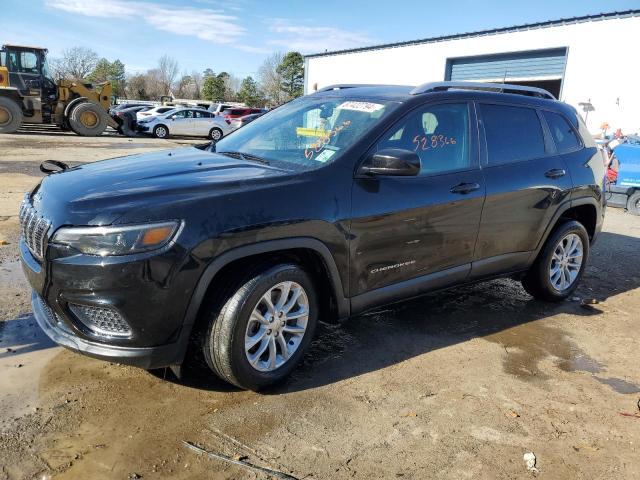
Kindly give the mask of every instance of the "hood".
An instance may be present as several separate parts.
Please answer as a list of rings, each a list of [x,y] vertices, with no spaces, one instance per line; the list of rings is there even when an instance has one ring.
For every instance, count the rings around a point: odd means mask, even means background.
[[[223,195],[246,189],[252,185],[268,185],[276,181],[283,181],[289,172],[270,166],[254,162],[240,160],[192,147],[188,147],[146,154],[134,155],[82,165],[46,176],[31,196],[34,207],[57,226],[67,224],[102,225],[115,222],[122,214],[134,209],[151,209],[155,206],[194,200],[198,198]]]

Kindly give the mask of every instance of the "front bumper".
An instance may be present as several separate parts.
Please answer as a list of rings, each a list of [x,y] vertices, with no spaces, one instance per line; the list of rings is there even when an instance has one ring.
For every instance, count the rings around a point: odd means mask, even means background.
[[[51,340],[68,349],[91,357],[112,362],[134,366],[146,369],[154,369],[181,364],[184,354],[181,340],[171,344],[153,347],[124,347],[92,342],[76,336],[69,329],[65,328],[64,324],[37,293],[32,292],[32,306],[35,318],[39,326]]]
[[[184,292],[189,290],[190,280],[172,271],[170,266],[180,263],[174,250],[169,250],[153,257],[128,259],[124,262],[108,263],[111,259],[70,258],[38,262],[21,239],[20,248],[23,271],[32,288],[32,306],[36,320],[45,333],[55,342],[69,349],[99,359],[150,369],[180,364],[186,352],[192,325],[184,325],[184,317],[189,298]],[[121,313],[130,328],[129,335],[120,338],[103,334],[85,323],[70,309],[72,305],[109,307]]]

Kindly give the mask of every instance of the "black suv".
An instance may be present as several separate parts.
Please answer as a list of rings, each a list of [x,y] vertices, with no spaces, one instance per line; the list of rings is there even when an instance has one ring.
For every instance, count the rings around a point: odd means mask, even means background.
[[[602,226],[604,163],[577,112],[543,90],[517,86],[443,82],[418,87],[343,85],[330,87],[282,105],[215,144],[137,155],[83,165],[48,175],[24,200],[20,214],[23,235],[20,247],[24,270],[33,288],[33,310],[42,329],[57,343],[90,356],[149,369],[182,364],[189,345],[197,345],[214,374],[242,388],[259,389],[288,375],[312,340],[318,319],[343,319],[374,307],[439,289],[499,276],[517,276],[531,295],[556,302],[572,294],[584,270],[590,247]]]

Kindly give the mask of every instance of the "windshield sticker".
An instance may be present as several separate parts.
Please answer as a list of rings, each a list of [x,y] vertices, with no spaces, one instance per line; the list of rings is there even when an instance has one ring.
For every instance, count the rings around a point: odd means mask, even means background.
[[[441,134],[439,135],[423,136],[417,135],[414,137],[412,142],[415,146],[414,151],[418,151],[420,149],[424,151],[431,149],[442,148],[448,145],[456,145],[456,141],[455,137],[449,137]]]
[[[321,152],[315,156],[314,160],[318,161],[319,162],[324,163],[330,159],[336,152],[332,150],[326,149]]]
[[[346,128],[351,124],[351,120],[345,120],[339,125],[335,127],[329,131],[322,137],[305,149],[304,154],[306,159],[311,160],[327,146],[330,142],[333,137]]]
[[[339,105],[336,109],[350,110],[371,113],[375,112],[384,108],[384,105],[376,103],[369,102],[353,101],[346,101]]]
[[[317,137],[323,137],[327,135],[329,131],[323,129],[315,128],[311,128],[297,127],[296,130],[296,136]]]

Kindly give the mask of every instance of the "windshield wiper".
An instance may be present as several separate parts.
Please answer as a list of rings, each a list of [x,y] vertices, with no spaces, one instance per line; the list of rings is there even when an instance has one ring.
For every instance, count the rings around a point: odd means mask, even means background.
[[[224,151],[220,152],[215,152],[217,153],[238,159],[254,161],[267,165],[269,165],[269,162],[267,160],[255,155],[241,152],[233,151]]]

